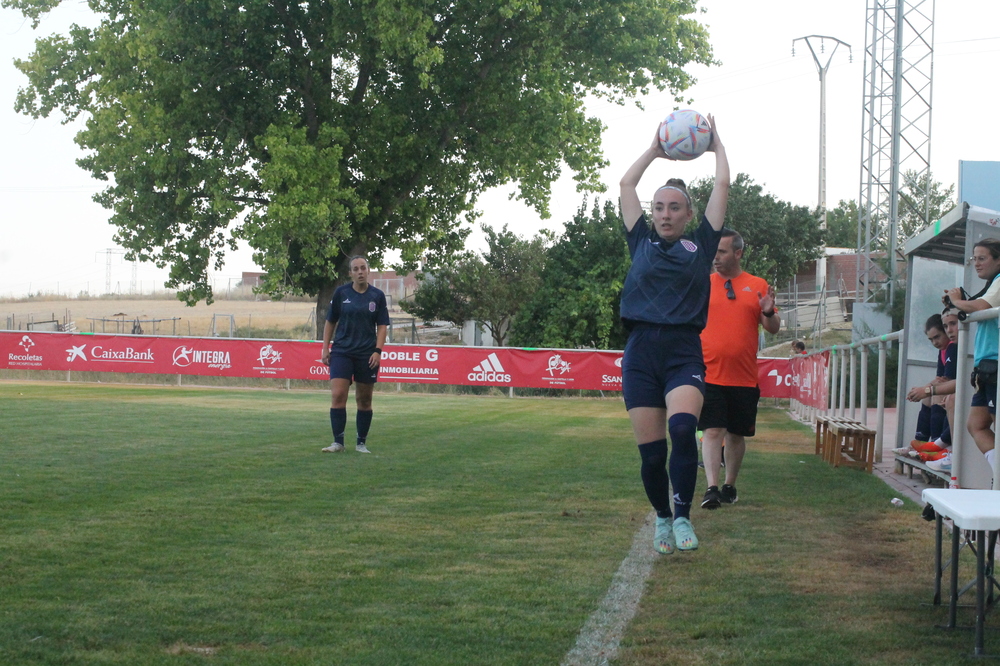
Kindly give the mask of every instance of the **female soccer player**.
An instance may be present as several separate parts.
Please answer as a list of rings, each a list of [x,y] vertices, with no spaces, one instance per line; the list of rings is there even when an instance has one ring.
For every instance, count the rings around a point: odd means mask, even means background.
[[[654,546],[659,553],[697,549],[698,541],[690,521],[690,511],[696,485],[698,464],[696,429],[704,397],[704,365],[699,334],[707,321],[710,275],[724,221],[730,182],[729,163],[712,115],[707,116],[714,134],[709,151],[715,152],[716,170],[713,191],[700,223],[689,236],[683,232],[696,213],[683,181],[673,178],[653,194],[651,227],[647,222],[636,189],[647,167],[657,158],[667,158],[655,134],[652,142],[620,181],[622,211],[632,263],[621,296],[621,315],[629,333],[622,366],[624,399],[641,457],[641,475],[646,494],[657,514]],[[667,471],[667,431],[672,443]],[[674,483],[673,508],[671,512],[670,477]]]
[[[367,454],[366,439],[372,419],[372,396],[377,377],[381,354],[390,321],[385,294],[368,283],[369,266],[366,257],[356,256],[349,261],[351,282],[341,286],[334,292],[324,329],[323,360],[330,368],[332,399],[330,418],[335,441],[321,451],[328,452],[344,451],[344,436],[347,418],[346,405],[352,378],[356,385],[355,391],[357,407],[356,423],[357,429],[356,451]]]
[[[975,389],[966,428],[992,468],[994,454],[994,434],[991,427],[995,419],[996,409],[998,341],[998,326],[996,318],[978,322],[974,341]],[[972,261],[978,277],[987,281],[986,286],[979,293],[964,300],[961,288],[946,289],[942,300],[963,312],[970,313],[1000,306],[1000,280],[996,279],[1000,272],[1000,239],[984,238],[974,245]]]

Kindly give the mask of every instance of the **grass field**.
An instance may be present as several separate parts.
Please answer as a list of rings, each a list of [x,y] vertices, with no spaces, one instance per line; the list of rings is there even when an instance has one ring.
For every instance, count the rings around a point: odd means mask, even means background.
[[[0,382],[0,664],[559,664],[600,601],[649,510],[638,477],[638,460],[622,405],[616,400],[554,400],[378,394],[369,455],[319,453],[329,441],[328,396],[319,393]],[[776,410],[764,410],[740,483],[741,502],[712,513],[694,510],[701,550],[656,559],[638,614],[626,632],[616,664],[960,664],[971,651],[971,633],[937,631],[946,609],[920,606],[931,599],[933,533],[913,504],[897,510],[884,483],[854,470],[833,470],[811,455],[811,433]],[[999,652],[1000,644],[988,631],[987,650]]]

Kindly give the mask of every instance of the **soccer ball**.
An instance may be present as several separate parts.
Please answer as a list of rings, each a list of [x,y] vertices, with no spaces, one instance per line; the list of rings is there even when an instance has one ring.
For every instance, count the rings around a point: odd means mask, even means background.
[[[675,111],[668,116],[659,126],[658,135],[660,144],[665,153],[671,158],[677,160],[692,160],[702,155],[712,142],[712,134],[711,127],[707,119],[696,111],[688,109]]]

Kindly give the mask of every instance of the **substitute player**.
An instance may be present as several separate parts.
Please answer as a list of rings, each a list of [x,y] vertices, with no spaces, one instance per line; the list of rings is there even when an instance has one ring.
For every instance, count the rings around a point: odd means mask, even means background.
[[[689,517],[696,485],[698,464],[696,428],[703,401],[704,367],[699,334],[706,322],[711,265],[719,240],[727,204],[730,181],[729,163],[712,116],[708,116],[714,135],[709,151],[715,152],[716,166],[713,190],[700,223],[690,235],[683,233],[696,214],[683,181],[672,179],[653,193],[651,226],[647,221],[636,188],[648,166],[656,159],[667,158],[655,134],[653,140],[620,181],[621,206],[632,263],[623,288],[620,311],[629,334],[622,365],[624,399],[641,458],[641,475],[646,494],[657,514],[654,547],[659,553],[696,549],[699,544]],[[668,474],[667,432],[671,441]],[[673,478],[673,512],[669,484]]]
[[[743,237],[733,229],[724,229],[714,260],[715,273],[711,277],[711,292],[707,327],[702,331],[701,339],[707,371],[705,401],[698,427],[703,430],[702,451],[708,488],[700,505],[706,509],[716,509],[723,503],[734,503],[739,499],[735,485],[745,452],[745,438],[755,435],[755,423],[760,391],[758,384],[757,353],[760,326],[773,335],[780,329],[780,319],[775,311],[774,290],[765,280],[742,270],[741,261],[745,247]],[[725,483],[720,490],[718,485],[723,443],[725,443]]]
[[[323,350],[323,362],[328,364],[330,369],[332,399],[330,419],[335,441],[321,451],[336,453],[344,450],[344,439],[347,417],[346,405],[352,379],[356,384],[355,393],[357,406],[356,423],[357,431],[356,452],[369,453],[365,443],[373,417],[372,401],[373,391],[376,382],[381,354],[390,321],[385,294],[368,283],[369,267],[367,259],[362,256],[353,256],[349,262],[351,283],[342,285],[334,292],[324,328]]]

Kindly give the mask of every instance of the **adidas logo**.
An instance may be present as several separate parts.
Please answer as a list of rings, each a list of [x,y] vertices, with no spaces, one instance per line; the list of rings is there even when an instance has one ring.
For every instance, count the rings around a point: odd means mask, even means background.
[[[749,286],[745,286],[742,290],[743,291],[750,292],[751,290]]]
[[[490,353],[487,357],[472,369],[468,376],[468,380],[482,382],[511,383],[511,375],[507,374],[500,360],[495,353]]]

